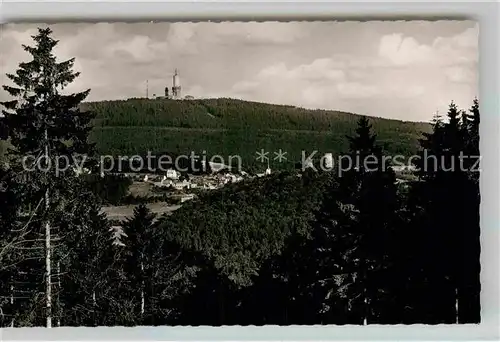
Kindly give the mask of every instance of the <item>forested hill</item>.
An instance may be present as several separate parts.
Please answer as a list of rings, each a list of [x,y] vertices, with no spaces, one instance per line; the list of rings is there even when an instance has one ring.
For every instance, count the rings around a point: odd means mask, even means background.
[[[310,225],[321,202],[324,191],[335,183],[328,173],[305,172],[301,177],[285,171],[270,176],[228,185],[221,189],[206,193],[197,200],[189,202],[169,216],[164,216],[160,228],[170,240],[174,240],[186,249],[202,253],[218,269],[220,273],[239,285],[247,284],[252,276],[257,274],[262,262],[281,250],[287,236],[294,233],[305,235],[310,234]]]
[[[312,110],[291,106],[277,105],[224,98],[214,99],[176,100],[160,99],[137,99],[83,103],[81,107],[94,111],[96,115],[91,139],[97,143],[98,152],[102,154],[123,155],[131,156],[136,154],[145,155],[149,150],[151,153],[202,154],[204,150],[208,159],[215,155],[223,156],[225,162],[232,156],[240,156],[244,169],[260,171],[268,165],[256,160],[256,152],[262,149],[269,153],[271,169],[283,169],[292,168],[302,158],[302,150],[307,155],[318,150],[316,157],[320,158],[321,153],[331,152],[337,155],[345,152],[348,148],[347,135],[353,135],[359,115],[340,111]],[[430,125],[424,123],[408,122],[379,118],[370,118],[379,143],[390,154],[412,155],[416,152],[421,132],[430,130]],[[280,149],[286,153],[286,161],[277,162],[272,154]]]
[[[303,109],[298,107],[247,101],[225,98],[217,99],[179,100],[155,99],[133,99],[117,101],[90,102],[82,105],[98,113],[96,126],[161,126],[187,128],[220,129],[224,128],[245,129],[310,130],[314,131],[345,130],[351,130],[359,119],[359,115],[340,111]],[[377,131],[394,131],[411,134],[426,128],[428,124],[422,123],[408,122],[372,117],[371,121]]]

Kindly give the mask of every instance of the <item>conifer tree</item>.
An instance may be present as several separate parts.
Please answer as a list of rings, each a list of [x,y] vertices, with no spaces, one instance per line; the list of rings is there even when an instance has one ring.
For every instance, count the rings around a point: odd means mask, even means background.
[[[15,274],[15,268],[17,257],[16,252],[18,252],[15,247],[17,242],[15,234],[13,232],[15,225],[16,208],[18,205],[15,194],[10,187],[12,184],[12,174],[4,165],[0,165],[0,327],[13,326],[14,321],[13,308],[14,301],[13,294],[12,281]]]
[[[79,74],[72,71],[74,59],[58,62],[52,51],[58,42],[51,37],[52,31],[48,28],[38,30],[38,34],[34,36],[35,46],[23,46],[24,50],[32,56],[32,61],[21,63],[15,74],[6,74],[13,85],[3,85],[4,90],[15,99],[1,103],[7,109],[2,111],[10,142],[12,146],[9,150],[9,168],[25,183],[17,182],[16,190],[23,204],[18,220],[24,220],[27,224],[23,226],[24,232],[28,232],[24,238],[23,257],[32,261],[23,266],[18,264],[19,271],[24,266],[30,279],[22,282],[32,284],[39,283],[44,279],[44,288],[27,290],[33,297],[40,289],[44,294],[44,303],[43,316],[47,327],[53,326],[53,285],[59,280],[53,278],[53,270],[59,259],[57,248],[62,245],[63,227],[53,225],[60,215],[64,214],[65,208],[72,205],[71,199],[72,195],[68,190],[68,186],[76,177],[72,168],[58,173],[56,166],[63,168],[65,164],[74,165],[76,158],[92,153],[93,147],[87,140],[92,114],[79,110],[79,105],[88,95],[89,91],[66,95],[62,93],[65,87],[74,81]],[[33,307],[40,308],[40,301],[31,296],[29,305]],[[29,324],[38,324],[41,320],[27,317]],[[43,266],[32,260],[44,260]],[[44,269],[42,273],[36,271]]]
[[[355,249],[355,236],[354,231],[357,224],[359,211],[354,206],[342,203],[345,199],[341,195],[337,182],[331,181],[327,189],[322,204],[315,216],[310,237],[304,242],[299,254],[297,260],[302,263],[306,261],[302,272],[297,275],[300,279],[308,284],[309,294],[303,298],[304,302],[310,302],[314,313],[305,314],[310,317],[312,324],[319,321],[323,324],[357,324],[357,312],[353,312],[348,292],[354,283],[354,271],[351,266],[351,256]],[[287,247],[286,251],[290,248],[294,249],[293,245]],[[290,270],[292,275],[294,270]]]
[[[421,143],[422,149],[419,175],[420,179],[412,189],[412,204],[416,214],[415,219],[419,224],[413,229],[418,229],[421,238],[413,240],[414,245],[418,246],[413,256],[414,268],[422,270],[422,279],[420,283],[420,295],[414,295],[422,300],[414,303],[420,317],[426,317],[428,322],[439,323],[479,323],[479,201],[478,173],[470,172],[471,162],[469,155],[479,155],[477,130],[479,119],[479,109],[477,99],[472,106],[470,115],[466,115],[452,102],[449,107],[447,121],[434,126],[433,132],[425,136]]]
[[[131,298],[136,298],[137,308],[134,312],[138,318],[138,322],[142,322],[145,316],[146,304],[146,281],[151,281],[154,279],[146,279],[146,276],[152,265],[150,264],[152,251],[149,247],[154,244],[154,235],[153,231],[155,228],[153,224],[156,216],[142,203],[134,209],[134,215],[124,223],[123,228],[127,237],[125,243],[127,251],[126,262],[126,270],[131,290]]]
[[[457,295],[458,310],[457,314],[458,318],[458,323],[480,323],[480,294],[481,290],[480,275],[480,205],[481,199],[479,185],[480,166],[479,129],[480,118],[479,103],[477,97],[473,102],[468,114],[463,118],[468,121],[462,123],[463,129],[468,133],[464,135],[464,147],[463,145],[464,157],[462,163],[462,171],[465,175],[462,179],[462,189],[463,193],[461,207],[463,208],[462,217],[462,221],[463,231],[459,248],[460,263],[458,269],[460,274]]]
[[[352,250],[347,266],[354,276],[354,283],[349,288],[353,310],[358,314],[359,319],[358,324],[365,324],[376,323],[379,315],[374,308],[383,306],[377,303],[380,299],[378,294],[381,290],[380,274],[386,274],[392,265],[393,259],[392,241],[394,232],[398,222],[399,203],[395,181],[395,175],[388,162],[383,156],[381,148],[375,144],[376,135],[371,132],[371,126],[368,120],[364,117],[359,120],[355,136],[350,138],[350,156],[353,161],[353,167],[345,173],[340,180],[341,191],[340,200],[344,205],[352,205],[357,214],[356,223],[352,227],[349,233],[350,238],[345,240],[345,249]]]
[[[101,213],[96,196],[88,189],[88,185],[81,181],[75,189],[79,195],[74,200],[74,206],[65,215],[58,218],[57,225],[71,227],[71,231],[64,236],[64,245],[60,248],[59,253],[62,257],[58,269],[62,275],[56,287],[56,294],[58,299],[55,316],[59,325],[82,326],[95,326],[100,325],[103,315],[100,305],[104,298],[108,298],[108,291],[114,287],[109,282],[107,275],[112,264],[110,264],[108,255],[112,254],[112,248],[108,238],[108,232],[110,224],[104,213]]]

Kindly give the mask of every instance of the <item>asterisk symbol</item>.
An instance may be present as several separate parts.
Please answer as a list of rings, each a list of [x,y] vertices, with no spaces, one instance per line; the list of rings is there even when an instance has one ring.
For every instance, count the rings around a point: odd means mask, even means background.
[[[256,160],[262,162],[263,162],[269,159],[267,156],[269,153],[270,152],[265,152],[264,148],[263,150],[262,148],[260,152],[257,151],[256,153],[257,155]]]
[[[280,148],[278,152],[274,152],[274,154],[277,156],[273,159],[276,160],[278,160],[280,162],[285,161],[288,159],[284,156],[288,153],[287,152],[283,152]]]

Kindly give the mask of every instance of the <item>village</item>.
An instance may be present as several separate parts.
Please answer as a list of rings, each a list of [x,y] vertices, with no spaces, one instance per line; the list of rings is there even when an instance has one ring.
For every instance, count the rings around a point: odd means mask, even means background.
[[[131,184],[129,190],[130,194],[136,197],[153,199],[147,202],[150,210],[158,216],[165,214],[171,213],[179,208],[186,202],[195,199],[201,192],[219,189],[229,184],[232,184],[258,177],[264,177],[271,174],[271,170],[269,166],[261,173],[251,174],[241,170],[233,171],[231,167],[223,164],[210,162],[211,173],[195,174],[182,173],[172,168],[167,170],[163,174],[145,173],[120,173],[131,180]],[[110,220],[117,222],[122,221],[132,216],[135,205],[108,206],[103,207],[103,212],[107,215]],[[405,186],[408,181],[415,178],[413,174],[414,170],[414,166],[398,165],[391,166],[396,174],[396,183]],[[332,154],[326,153],[326,164],[332,167]]]
[[[190,174],[182,173],[174,169],[169,169],[163,174],[141,173],[121,173],[132,181],[129,191],[133,196],[144,198],[158,198],[158,201],[151,201],[148,205],[152,212],[158,215],[170,213],[179,208],[182,204],[195,198],[200,192],[213,190],[221,188],[229,184],[237,183],[247,179],[266,176],[271,174],[271,169],[268,167],[263,173],[259,173],[252,175],[244,171],[232,172],[230,167],[226,165],[217,163],[210,163],[212,173],[200,174]],[[103,212],[106,213],[109,219],[115,221],[121,221],[133,215],[134,205],[122,205],[120,206],[107,206],[103,207]]]

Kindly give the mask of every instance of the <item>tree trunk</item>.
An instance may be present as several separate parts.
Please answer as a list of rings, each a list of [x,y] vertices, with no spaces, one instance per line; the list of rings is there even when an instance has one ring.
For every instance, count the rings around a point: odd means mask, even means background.
[[[52,323],[52,308],[51,304],[52,300],[51,287],[51,241],[50,228],[50,223],[47,221],[45,224],[45,236],[46,258],[46,277],[45,281],[46,285],[46,327],[51,329]],[[47,188],[45,196],[47,202],[49,197],[49,192]],[[48,209],[48,205],[45,207]]]
[[[46,327],[51,329],[52,325],[52,305],[51,282],[51,233],[50,229],[51,229],[49,220],[47,219],[45,226],[45,239],[46,261],[46,275],[45,279],[46,291]],[[45,212],[47,216],[49,209],[49,189],[47,184],[47,188],[45,192]],[[48,150],[48,144],[47,129],[45,129],[45,138],[46,142],[45,147],[45,155],[47,164],[49,155]]]
[[[368,277],[367,272],[368,264],[364,258],[365,257],[363,257],[361,265],[361,273],[360,271],[361,278],[361,282],[363,289],[362,291],[363,295],[363,326],[369,325],[368,324],[368,317],[369,313],[368,300]]]
[[[363,325],[366,326],[367,324],[367,318],[368,306],[366,292],[366,287],[365,285],[364,292],[364,314]]]
[[[141,275],[142,279],[141,288],[141,319],[143,318],[145,309],[145,295],[144,291],[145,287],[144,276],[144,265],[142,261],[141,262]]]
[[[61,325],[62,310],[60,302],[61,282],[60,278],[61,274],[60,266],[60,262],[58,260],[57,265],[57,277],[58,281],[57,292],[57,306],[58,310],[57,321],[57,326],[60,327]]]
[[[11,324],[12,329],[14,326],[14,312],[13,308],[14,302],[14,289],[13,276],[11,275],[10,293],[11,314],[12,315]]]
[[[97,326],[96,321],[96,294],[94,289],[92,293],[93,310],[93,322],[94,326]]]

